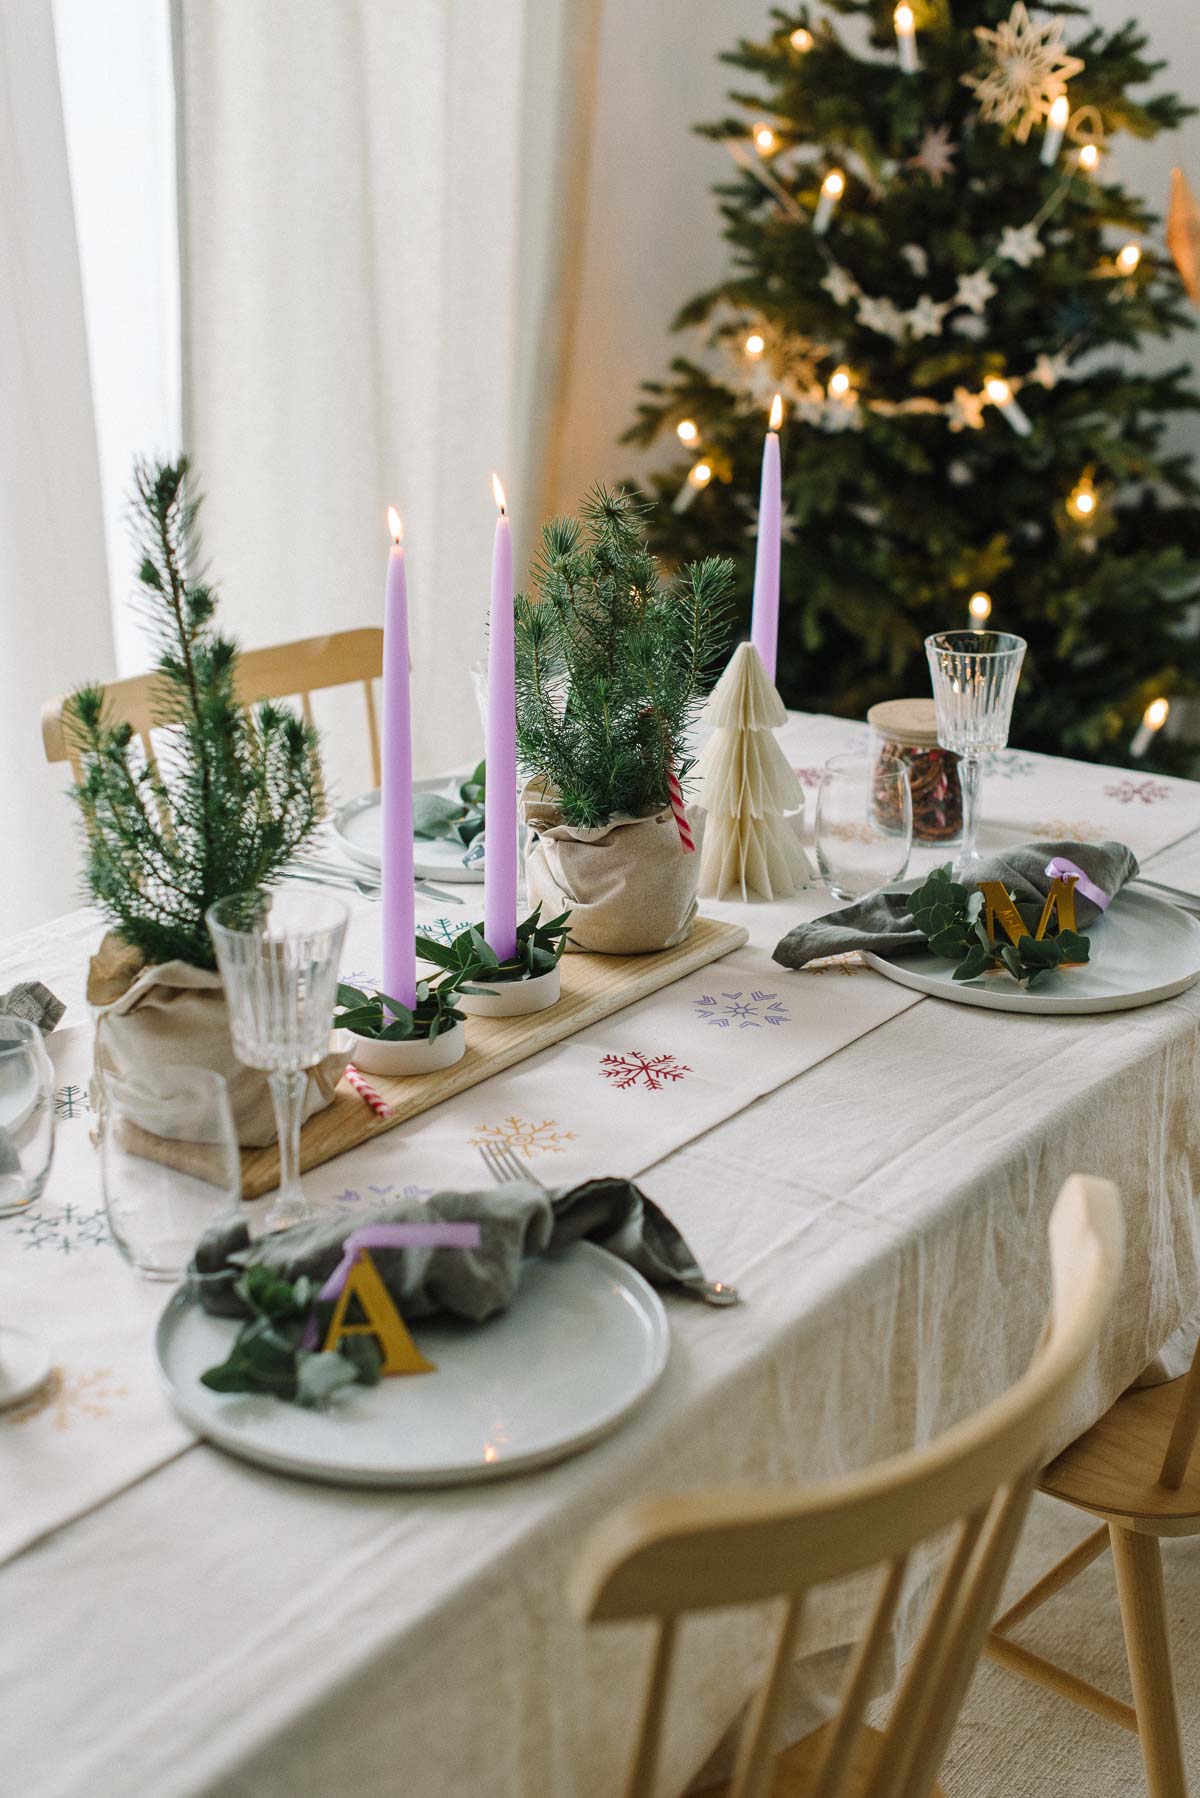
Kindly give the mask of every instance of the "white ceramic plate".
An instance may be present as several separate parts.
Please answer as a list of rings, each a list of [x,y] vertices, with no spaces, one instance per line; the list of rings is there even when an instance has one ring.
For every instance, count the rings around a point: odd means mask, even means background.
[[[414,1340],[438,1368],[434,1374],[389,1377],[373,1388],[358,1388],[327,1412],[311,1411],[266,1397],[216,1394],[201,1385],[198,1375],[225,1357],[237,1325],[208,1315],[181,1290],[169,1302],[157,1328],[156,1353],[167,1391],[185,1421],[211,1441],[245,1459],[303,1477],[350,1485],[413,1487],[470,1483],[547,1465],[594,1443],[649,1394],[665,1368],[669,1345],[668,1323],[659,1297],[637,1272],[595,1245],[582,1243],[552,1260],[534,1259],[525,1264],[517,1296],[509,1311],[481,1326],[439,1319],[413,1326]]]
[[[378,873],[381,869],[382,824],[379,789],[374,789],[340,806],[334,815],[333,834],[345,852],[356,861]],[[445,882],[482,882],[484,877],[482,858],[467,867],[462,860],[467,851],[457,840],[415,838],[414,843],[414,872],[417,877]],[[443,777],[430,777],[414,780],[414,791],[439,793],[449,798],[457,797],[457,782]]]
[[[1045,1014],[1087,1014],[1136,1008],[1177,995],[1200,979],[1200,921],[1165,901],[1127,887],[1118,894],[1101,920],[1088,929],[1092,959],[1085,965],[1047,975],[1031,992],[1019,986],[1006,972],[981,977],[971,983],[952,980],[954,962],[924,952],[890,961],[866,952],[867,963],[893,981],[926,994],[968,1005],[1006,1011]]]

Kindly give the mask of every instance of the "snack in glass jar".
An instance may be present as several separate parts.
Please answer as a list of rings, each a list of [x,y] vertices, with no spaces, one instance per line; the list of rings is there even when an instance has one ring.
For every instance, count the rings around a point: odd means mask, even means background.
[[[912,799],[912,837],[914,842],[946,844],[961,840],[963,817],[958,756],[938,744],[935,705],[930,697],[880,702],[867,712],[872,734],[871,754],[882,777],[899,765],[908,767]],[[894,805],[895,783],[883,777],[876,783],[874,801],[877,822],[884,828],[901,828],[901,819],[889,817]]]

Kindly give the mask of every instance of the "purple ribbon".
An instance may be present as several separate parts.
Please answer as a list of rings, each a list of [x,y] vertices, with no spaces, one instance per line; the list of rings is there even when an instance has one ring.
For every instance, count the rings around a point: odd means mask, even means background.
[[[1044,871],[1047,876],[1053,878],[1064,878],[1072,875],[1076,876],[1076,891],[1094,903],[1102,912],[1106,910],[1111,902],[1111,896],[1092,881],[1077,864],[1065,857],[1054,857],[1048,863]]]
[[[321,1301],[335,1300],[342,1291],[360,1251],[365,1249],[421,1247],[425,1248],[452,1247],[469,1249],[481,1246],[481,1226],[474,1222],[433,1222],[385,1223],[360,1226],[345,1239],[342,1259],[321,1288],[318,1297]],[[309,1319],[300,1346],[310,1350],[316,1345],[317,1327],[315,1317]]]

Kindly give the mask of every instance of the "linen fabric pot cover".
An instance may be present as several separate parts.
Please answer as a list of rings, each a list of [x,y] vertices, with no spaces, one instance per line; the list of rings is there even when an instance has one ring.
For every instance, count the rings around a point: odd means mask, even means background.
[[[697,912],[697,894],[705,812],[699,806],[686,808],[697,850],[689,854],[683,850],[676,821],[669,806],[644,817],[615,817],[602,827],[581,830],[565,823],[554,795],[537,779],[525,787],[521,808],[531,833],[525,856],[529,904],[542,904],[544,917],[571,911],[569,950],[624,955],[672,948],[688,936]]]
[[[92,1100],[96,1106],[105,1074],[142,1081],[152,1089],[156,1072],[169,1065],[186,1065],[213,1070],[226,1080],[239,1144],[243,1147],[263,1147],[277,1139],[274,1110],[266,1073],[243,1066],[235,1057],[230,1032],[228,1008],[219,974],[178,961],[143,967],[137,952],[110,931],[89,964],[87,998],[95,1009],[96,1030]],[[302,1117],[306,1120],[331,1103],[340,1077],[351,1058],[351,1051],[329,1053],[308,1074]]]

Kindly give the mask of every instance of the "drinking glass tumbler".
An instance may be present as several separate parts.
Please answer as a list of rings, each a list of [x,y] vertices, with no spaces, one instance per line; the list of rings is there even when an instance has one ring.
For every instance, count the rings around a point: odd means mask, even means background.
[[[108,1226],[121,1253],[145,1278],[176,1281],[184,1274],[199,1236],[220,1213],[241,1203],[240,1155],[225,1081],[215,1071],[183,1065],[169,1065],[131,1079],[104,1075],[101,1116],[101,1169]]]
[[[981,756],[1006,746],[1015,694],[1027,645],[1020,637],[1004,632],[957,630],[929,635],[925,644],[932,680],[940,745],[962,757],[959,770],[963,799],[963,828],[961,849],[954,868],[957,875],[972,878],[981,859],[976,846]]]
[[[311,1215],[299,1179],[299,1140],[308,1069],[319,1063],[328,1051],[342,947],[349,915],[346,905],[329,894],[286,888],[234,895],[218,902],[206,914],[225,988],[235,1053],[242,1063],[267,1073],[274,1103],[280,1154],[280,1187],[266,1218],[267,1228],[281,1228]]]
[[[857,899],[903,876],[907,869],[912,845],[912,806],[909,770],[903,763],[887,768],[868,755],[840,754],[827,760],[816,798],[815,841],[819,869],[831,892],[840,899]]]
[[[39,1028],[27,1019],[0,1012],[0,1217],[23,1212],[41,1196],[51,1165],[54,1136],[54,1072]]]

